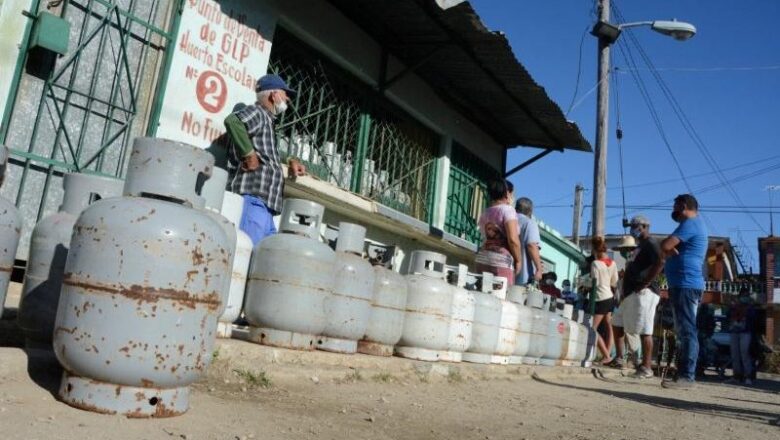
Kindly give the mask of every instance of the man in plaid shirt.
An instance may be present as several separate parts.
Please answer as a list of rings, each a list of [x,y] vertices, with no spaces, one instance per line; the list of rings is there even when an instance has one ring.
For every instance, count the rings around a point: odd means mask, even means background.
[[[226,118],[225,125],[231,141],[228,152],[229,189],[233,192],[242,195],[244,199],[244,209],[239,227],[249,235],[255,245],[265,237],[277,233],[272,217],[281,213],[283,200],[284,178],[283,171],[275,141],[273,124],[275,118],[287,110],[289,99],[297,94],[277,75],[265,75],[258,80],[256,86],[257,102],[233,113]],[[290,176],[299,176],[305,174],[305,168],[298,160],[290,159],[288,163]]]

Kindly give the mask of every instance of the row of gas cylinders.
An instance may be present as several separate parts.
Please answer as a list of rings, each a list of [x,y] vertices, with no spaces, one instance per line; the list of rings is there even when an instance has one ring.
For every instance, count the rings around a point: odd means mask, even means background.
[[[585,319],[571,320],[570,308],[556,309],[538,290],[506,289],[505,280],[466,273],[463,267],[449,268],[443,255],[422,251],[412,253],[407,277],[383,266],[372,266],[363,258],[365,227],[341,222],[335,250],[320,240],[325,208],[308,200],[286,199],[279,226],[279,233],[262,240],[254,249],[248,236],[238,228],[243,210],[243,198],[225,191],[227,174],[215,168],[213,155],[199,148],[163,139],[139,138],[134,141],[125,181],[82,174],[64,176],[65,195],[59,212],[40,220],[33,232],[18,321],[30,346],[51,346],[64,371],[58,396],[69,405],[94,411],[138,417],[164,417],[184,413],[189,405],[189,387],[209,366],[217,333],[228,335],[233,321],[243,312],[249,324],[249,340],[259,343],[297,349],[321,349],[346,353],[395,354],[413,359],[510,363],[576,364],[589,361],[595,336]],[[9,202],[10,219],[0,232],[9,254],[14,255],[21,221]]]

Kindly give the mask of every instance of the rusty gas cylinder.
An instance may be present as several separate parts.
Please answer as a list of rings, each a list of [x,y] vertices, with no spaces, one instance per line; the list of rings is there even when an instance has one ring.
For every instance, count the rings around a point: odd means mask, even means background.
[[[64,198],[57,212],[44,218],[37,223],[31,235],[29,254],[17,319],[18,325],[24,333],[27,347],[51,349],[52,337],[66,261],[74,225],[78,216],[87,206],[96,201],[121,195],[124,182],[115,178],[77,173],[68,173],[63,178]]]
[[[0,196],[0,316],[2,316],[4,303],[10,280],[14,264],[17,249],[21,233],[22,218],[19,212],[13,203]],[[0,144],[0,187],[4,181],[9,154],[8,148]]]
[[[123,197],[98,201],[82,212],[74,227],[55,325],[54,351],[65,370],[59,393],[63,401],[72,406],[101,413],[122,414],[131,417],[167,417],[184,413],[189,407],[189,385],[203,373],[211,360],[218,317],[222,311],[222,295],[231,273],[230,263],[234,246],[220,224],[202,210],[205,200],[198,195],[204,181],[211,175],[214,159],[207,151],[188,145],[163,139],[139,138],[134,141]]]

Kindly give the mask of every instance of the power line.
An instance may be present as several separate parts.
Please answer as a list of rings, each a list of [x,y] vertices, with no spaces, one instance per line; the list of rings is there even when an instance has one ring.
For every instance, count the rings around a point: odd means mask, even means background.
[[[655,80],[661,89],[664,95],[671,104],[675,114],[694,144],[710,166],[716,172],[716,176],[724,183],[727,191],[738,205],[744,205],[741,198],[728,181],[710,151],[684,111],[669,87],[656,69],[652,61],[634,34],[629,30],[627,33],[629,39],[636,47]],[[613,8],[617,17],[622,21],[623,17],[617,5],[613,3]],[[747,214],[756,225],[763,229],[763,225],[748,211]]]
[[[768,65],[766,66],[739,66],[707,67],[656,67],[655,71],[688,72],[712,72],[735,71],[763,71],[780,70],[780,65]],[[638,71],[649,71],[650,69],[639,68]]]
[[[757,170],[732,178],[731,182],[736,183],[756,177],[780,169],[780,164],[776,164]],[[715,184],[700,188],[695,193],[699,195],[707,193],[718,189],[722,187],[722,183]],[[654,206],[658,206],[667,205],[673,202],[673,198],[663,200],[651,205]],[[618,216],[614,215],[606,218],[611,219]]]
[[[565,113],[565,116],[569,114],[573,108],[577,95],[579,88],[582,70],[583,45],[587,34],[590,27],[589,26],[584,29],[580,42],[579,46],[578,65],[574,91],[572,97],[571,101]]]

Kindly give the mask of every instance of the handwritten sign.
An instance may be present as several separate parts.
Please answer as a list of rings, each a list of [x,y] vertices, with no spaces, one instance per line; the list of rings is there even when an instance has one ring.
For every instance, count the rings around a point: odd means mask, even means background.
[[[224,133],[224,120],[233,110],[233,106],[240,103],[253,103],[255,99],[255,84],[257,79],[266,73],[271,49],[271,41],[276,21],[275,15],[270,11],[266,11],[250,0],[187,0],[182,11],[181,22],[167,83],[157,135],[158,137],[167,138],[206,148],[218,137]]]

